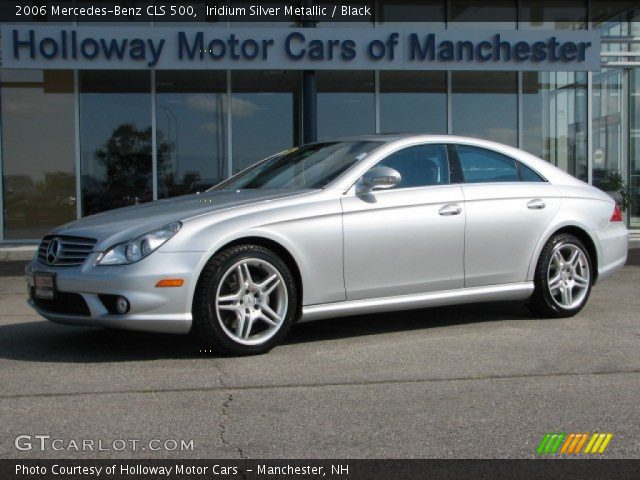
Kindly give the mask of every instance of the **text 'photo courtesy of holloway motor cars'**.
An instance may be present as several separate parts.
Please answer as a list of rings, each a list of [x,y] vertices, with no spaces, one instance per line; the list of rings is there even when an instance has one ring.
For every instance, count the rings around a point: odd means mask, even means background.
[[[373,135],[309,144],[273,155],[204,192],[123,208],[87,217],[51,230],[42,240],[34,259],[25,267],[31,305],[44,317],[57,323],[194,335],[198,343],[226,354],[256,354],[266,352],[283,340],[294,323],[341,316],[494,300],[523,300],[537,316],[552,318],[573,316],[583,308],[593,287],[625,265],[629,237],[619,208],[608,194],[573,177],[545,161],[510,146],[465,137],[425,135]]]

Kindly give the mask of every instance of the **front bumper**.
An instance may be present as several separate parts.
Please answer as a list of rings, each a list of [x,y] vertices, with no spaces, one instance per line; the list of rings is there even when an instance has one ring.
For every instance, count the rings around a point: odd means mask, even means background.
[[[54,272],[56,276],[56,290],[61,293],[55,302],[41,301],[33,298],[33,289],[29,289],[30,297],[28,302],[40,315],[53,322],[69,325],[96,326],[153,332],[185,334],[189,332],[192,320],[191,305],[203,252],[164,253],[156,252],[136,264],[117,266],[95,266],[99,253],[92,253],[82,265],[71,267],[54,267],[45,265],[34,259],[26,267],[26,275],[37,272]],[[122,296],[129,300],[130,310],[125,314],[110,313],[104,301],[105,295]],[[183,278],[185,283],[180,287],[172,288],[155,288],[156,283],[163,278]]]

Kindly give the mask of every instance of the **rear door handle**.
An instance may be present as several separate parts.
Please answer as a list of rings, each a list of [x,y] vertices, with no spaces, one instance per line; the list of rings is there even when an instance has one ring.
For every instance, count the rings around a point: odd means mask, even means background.
[[[547,206],[546,205],[541,199],[532,199],[534,200],[530,200],[527,204],[527,208],[534,210],[538,210],[543,209]]]
[[[438,213],[442,216],[451,216],[460,214],[462,212],[462,208],[459,205],[455,204],[450,204],[444,206],[440,208]]]

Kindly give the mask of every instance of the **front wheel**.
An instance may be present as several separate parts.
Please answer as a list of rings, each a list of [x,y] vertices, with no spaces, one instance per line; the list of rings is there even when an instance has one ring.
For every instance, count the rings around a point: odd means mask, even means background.
[[[288,266],[273,252],[259,245],[240,245],[217,253],[205,267],[197,284],[193,305],[193,332],[199,341],[221,353],[240,354],[257,354],[267,352],[285,337],[294,321],[297,309],[298,296],[294,279]]]
[[[552,237],[542,250],[536,269],[534,281],[535,289],[530,301],[529,305],[534,312],[543,316],[553,318],[571,317],[579,312],[587,302],[592,287],[593,275],[592,261],[588,252],[583,243],[575,236],[568,234],[559,234]]]

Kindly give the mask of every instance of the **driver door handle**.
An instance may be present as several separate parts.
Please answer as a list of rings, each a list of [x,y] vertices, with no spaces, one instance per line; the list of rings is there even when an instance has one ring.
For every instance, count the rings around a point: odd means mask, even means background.
[[[530,200],[527,204],[527,208],[534,210],[544,209],[546,205],[541,199],[532,199],[534,200]]]
[[[448,204],[439,209],[438,213],[442,216],[451,216],[460,214],[462,212],[462,208],[457,204]]]

